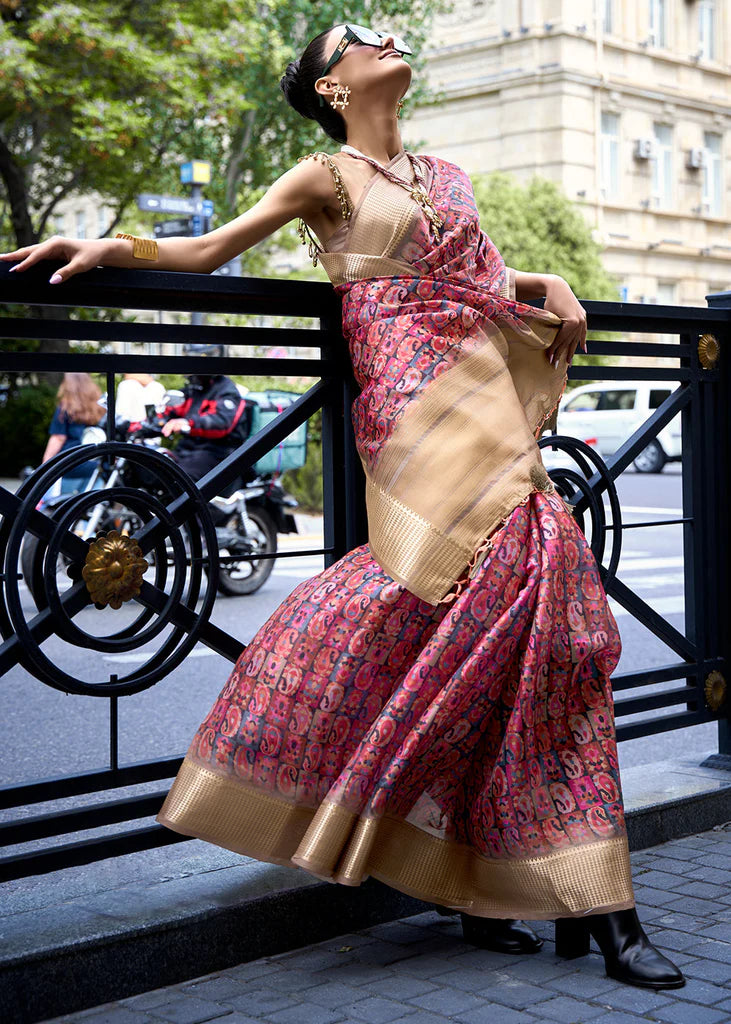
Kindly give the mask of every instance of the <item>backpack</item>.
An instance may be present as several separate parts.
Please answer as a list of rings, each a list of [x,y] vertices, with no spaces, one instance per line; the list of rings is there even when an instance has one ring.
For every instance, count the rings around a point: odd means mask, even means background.
[[[253,469],[259,475],[279,474],[291,469],[301,468],[305,464],[307,456],[307,420],[299,426],[279,444],[255,463]],[[244,396],[251,413],[251,437],[258,432],[301,396],[299,393],[273,390],[259,392],[249,392]]]

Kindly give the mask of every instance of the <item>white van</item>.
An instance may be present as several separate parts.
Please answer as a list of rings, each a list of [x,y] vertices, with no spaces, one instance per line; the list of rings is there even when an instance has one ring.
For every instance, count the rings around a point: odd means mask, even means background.
[[[572,436],[590,443],[603,459],[613,454],[668,396],[678,386],[672,381],[612,381],[579,386],[565,393],[559,405],[557,420],[557,433]],[[636,458],[633,464],[639,472],[660,472],[666,463],[681,459],[681,417],[678,413],[659,433]]]

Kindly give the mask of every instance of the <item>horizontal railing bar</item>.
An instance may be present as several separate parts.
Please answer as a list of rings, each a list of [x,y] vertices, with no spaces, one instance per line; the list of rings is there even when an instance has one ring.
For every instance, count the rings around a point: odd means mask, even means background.
[[[616,356],[625,355],[635,357],[643,356],[663,358],[687,358],[690,354],[691,346],[685,343],[668,343],[650,342],[642,340],[622,340],[589,338],[587,342],[588,348],[588,355],[611,355]],[[578,349],[573,359],[578,359],[584,356],[583,350]],[[595,328],[589,327],[590,332]]]
[[[183,757],[179,755],[154,761],[136,762],[113,769],[94,770],[63,777],[56,777],[0,787],[0,809],[10,809],[25,805],[92,793],[99,791],[130,786],[173,777],[182,765]]]
[[[336,549],[333,547],[316,549],[309,549],[301,551],[270,551],[258,552],[244,555],[240,554],[236,554],[225,556],[219,556],[219,562],[222,564],[234,564],[239,561],[266,559],[284,559],[307,555],[322,555],[334,553]],[[201,557],[200,559],[188,559],[185,565],[190,565],[194,562],[206,562],[205,558]],[[175,564],[168,560],[168,565]]]
[[[614,692],[684,678],[695,678],[699,666],[694,662],[688,662],[652,667],[635,672],[616,674],[612,676],[612,688]]]
[[[0,357],[0,370],[15,372],[26,370],[70,372],[75,369],[90,372],[168,372],[183,374],[199,372],[203,369],[203,357],[194,355],[128,355],[120,353],[57,353],[1,352]],[[301,376],[318,377],[339,375],[342,371],[341,363],[327,359],[285,359],[230,356],[205,356],[205,371],[212,373],[273,376]]]
[[[48,285],[50,275],[62,265],[57,261],[42,261],[27,270],[9,277],[12,264],[0,264],[0,303],[25,303],[31,305],[58,307],[81,306],[180,311],[269,313],[280,315],[321,316],[324,307],[331,313],[339,307],[339,301],[329,283],[295,280],[233,277],[154,270],[136,270],[108,267],[99,267],[73,277],[61,285]],[[694,329],[699,323],[727,325],[731,322],[731,310],[724,308],[680,306],[583,300],[582,304],[592,322],[592,329],[620,331],[626,323],[641,324],[635,329],[642,332],[673,333]],[[544,299],[531,303],[541,309]]]
[[[622,717],[633,714],[662,708],[688,702],[692,699],[698,702],[699,696],[696,686],[685,686],[685,687],[642,696],[624,699],[614,702],[615,717]]]
[[[0,858],[0,883],[20,878],[92,863],[99,860],[147,850],[191,839],[157,824],[108,836],[60,845],[40,852],[31,852]]]
[[[318,327],[311,329],[296,327],[214,325],[162,324],[136,321],[132,322],[111,320],[92,321],[72,320],[46,320],[12,317],[0,317],[0,338],[11,339],[25,338],[34,339],[69,339],[87,341],[172,344],[190,342],[208,344],[240,345],[283,344],[298,345],[302,347],[315,347],[342,341],[338,333]]]
[[[79,832],[150,816],[158,813],[169,790],[165,789],[149,794],[126,797],[100,804],[44,814],[0,824],[0,846],[18,845],[24,843],[66,834],[72,831]]]
[[[645,737],[697,725],[704,724],[713,720],[708,712],[683,712],[672,715],[663,716],[634,723],[627,723],[617,727],[617,739],[621,742],[626,740]]]
[[[580,379],[590,381],[603,380],[611,380],[666,381],[670,383],[677,383],[693,380],[693,371],[687,367],[634,366],[605,364],[598,365],[573,363],[569,371],[569,379]],[[707,382],[718,379],[717,371],[707,370],[699,380]]]
[[[325,313],[337,313],[340,303],[331,285],[327,282],[239,277],[102,267],[74,276],[60,285],[49,285],[49,278],[62,264],[56,261],[42,261],[26,271],[10,275],[10,263],[0,263],[0,303],[7,303],[54,307],[78,307],[162,310],[174,312],[221,312],[321,317]]]
[[[675,519],[660,520],[651,522],[623,523],[619,525],[620,530],[625,530],[648,527],[649,526],[672,525],[695,522],[695,516],[688,516]],[[616,528],[615,524],[605,524],[605,530],[613,530]]]

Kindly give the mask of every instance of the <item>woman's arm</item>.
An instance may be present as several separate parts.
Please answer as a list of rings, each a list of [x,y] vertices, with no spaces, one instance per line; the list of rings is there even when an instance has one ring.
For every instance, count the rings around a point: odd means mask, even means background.
[[[43,464],[52,458],[61,451],[66,440],[66,435],[62,434],[50,434],[42,459]]]
[[[547,353],[549,361],[555,365],[563,353],[569,366],[577,348],[581,346],[585,353],[587,349],[586,337],[587,329],[587,320],[586,313],[566,281],[557,274],[535,274],[516,271],[508,268],[508,273],[514,274],[516,301],[545,297],[544,308],[556,314],[564,321]]]
[[[541,298],[546,296],[549,283],[551,279],[555,279],[558,275],[548,274],[539,274],[523,272],[513,270],[515,282],[516,301],[524,301],[536,298]]]
[[[77,240],[55,236],[43,242],[0,255],[1,260],[17,263],[11,270],[23,271],[40,260],[53,259],[66,261],[50,281],[55,284],[67,280],[73,275],[100,266],[209,273],[262,240],[292,219],[300,216],[306,218],[335,202],[330,172],[320,161],[302,161],[286,172],[274,182],[263,197],[245,213],[208,234],[195,238],[177,237],[158,240],[158,261],[139,259],[133,256],[133,242],[128,239]]]

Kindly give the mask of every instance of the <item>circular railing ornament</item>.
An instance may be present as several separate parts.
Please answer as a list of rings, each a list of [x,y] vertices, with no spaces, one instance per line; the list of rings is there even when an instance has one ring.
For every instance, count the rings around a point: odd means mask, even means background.
[[[118,609],[126,602],[139,595],[142,585],[144,573],[149,567],[149,563],[143,557],[139,545],[130,537],[112,530],[105,534],[100,534],[90,546],[85,562],[82,575],[91,599],[98,609],[108,605],[114,609]]]
[[[708,369],[715,368],[720,356],[720,346],[717,337],[710,333],[704,333],[699,339],[697,348],[698,352],[699,360],[703,368]]]
[[[602,568],[603,584],[606,589],[616,573],[620,559],[622,538],[621,517],[621,507],[614,481],[605,462],[593,448],[579,439],[566,435],[552,435],[548,434],[538,440],[538,448],[562,452],[574,461],[575,466],[558,465],[550,468],[548,474],[560,496],[567,505],[579,527],[587,538],[597,563]],[[607,497],[611,513],[611,524],[607,523],[604,501],[605,492]],[[609,563],[603,562],[609,546]],[[611,540],[608,544],[608,536],[611,532]]]
[[[704,694],[706,704],[709,710],[715,713],[722,707],[726,700],[727,694],[727,688],[724,676],[718,670],[712,670],[706,678],[704,685]]]
[[[210,511],[195,484],[171,457],[141,446],[112,442],[75,449],[49,460],[21,485],[16,495],[22,503],[15,518],[0,523],[0,560],[7,578],[0,594],[0,632],[7,639],[17,635],[20,650],[19,661],[40,680],[53,688],[78,694],[106,696],[131,694],[149,688],[176,668],[192,650],[212,612],[218,581],[218,548]],[[119,467],[120,484],[70,495],[47,514],[35,508],[55,482],[92,457],[107,460],[110,467]],[[51,638],[100,655],[86,660],[97,679],[82,679],[63,668],[55,650],[52,657],[42,646]],[[128,662],[132,651],[139,652],[141,663],[126,675],[98,677],[98,667],[108,661]],[[29,592],[35,606],[29,611],[20,590],[21,552],[24,542],[31,544],[32,558],[26,560]],[[101,519],[102,527],[88,542],[77,534],[92,516]],[[142,646],[156,640],[158,649],[141,651]]]

